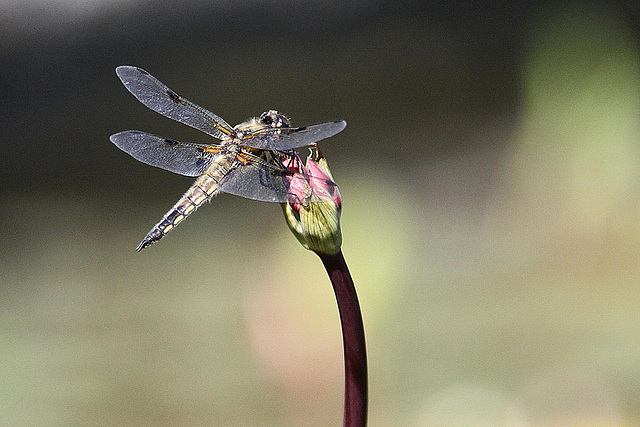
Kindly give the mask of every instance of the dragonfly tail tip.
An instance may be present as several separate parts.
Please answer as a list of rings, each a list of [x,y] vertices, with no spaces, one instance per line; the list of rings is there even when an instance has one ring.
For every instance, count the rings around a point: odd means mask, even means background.
[[[149,243],[146,239],[142,241],[135,250],[137,251],[135,252],[140,252],[141,250],[146,248],[147,247],[152,243],[150,241]]]

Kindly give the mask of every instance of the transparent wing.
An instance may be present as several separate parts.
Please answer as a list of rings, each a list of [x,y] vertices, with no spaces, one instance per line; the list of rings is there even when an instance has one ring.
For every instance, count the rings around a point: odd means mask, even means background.
[[[264,150],[286,150],[306,146],[332,136],[342,131],[347,125],[346,121],[342,120],[327,122],[294,128],[268,128],[256,131],[243,136],[239,144]]]
[[[331,181],[313,177],[303,172],[292,172],[259,160],[245,164],[239,162],[229,174],[221,185],[220,191],[250,199],[268,202],[293,203],[303,203],[328,201],[326,195],[319,195],[312,191],[312,187],[323,185],[332,200],[335,195],[339,193],[338,186]],[[292,192],[291,186],[292,182],[296,183],[296,192]]]
[[[188,176],[197,176],[202,174],[212,162],[217,154],[207,151],[215,148],[216,146],[176,141],[136,130],[130,130],[111,135],[110,140],[119,148],[141,162],[176,173]]]
[[[149,108],[167,117],[192,127],[218,139],[222,139],[233,134],[234,130],[227,122],[218,116],[180,96],[146,71],[140,68],[131,66],[120,66],[116,68],[116,73],[127,89],[141,102]]]

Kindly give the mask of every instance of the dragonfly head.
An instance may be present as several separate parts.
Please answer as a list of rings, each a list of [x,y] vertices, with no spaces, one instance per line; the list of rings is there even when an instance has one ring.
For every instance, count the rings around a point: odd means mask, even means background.
[[[282,114],[275,110],[270,110],[262,114],[259,119],[261,123],[268,127],[290,127],[290,122],[288,118]]]

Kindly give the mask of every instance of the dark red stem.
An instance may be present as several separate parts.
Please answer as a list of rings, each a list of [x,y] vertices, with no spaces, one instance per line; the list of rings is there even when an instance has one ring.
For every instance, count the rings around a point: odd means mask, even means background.
[[[336,296],[341,322],[344,350],[345,374],[345,388],[344,427],[365,427],[367,418],[367,372],[366,347],[362,317],[354,284],[341,251],[332,255],[318,253],[329,275]]]

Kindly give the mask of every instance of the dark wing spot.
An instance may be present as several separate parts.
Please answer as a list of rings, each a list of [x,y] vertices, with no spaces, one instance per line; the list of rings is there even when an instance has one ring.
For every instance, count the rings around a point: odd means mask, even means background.
[[[295,130],[299,131],[302,131],[308,128],[306,127],[308,126],[302,126],[300,127],[299,127]]]
[[[196,160],[196,167],[200,170],[205,163],[205,159],[201,157]]]
[[[178,141],[173,140],[171,139],[165,138],[164,141],[167,145],[171,146],[175,146],[175,145],[179,144]]]
[[[173,102],[180,103],[181,101],[181,99],[179,95],[170,89],[169,88],[166,92],[169,97]]]

